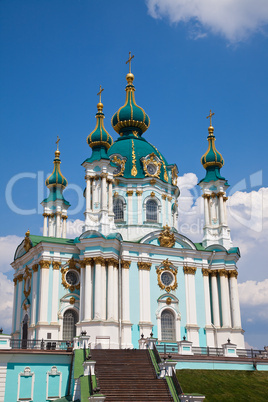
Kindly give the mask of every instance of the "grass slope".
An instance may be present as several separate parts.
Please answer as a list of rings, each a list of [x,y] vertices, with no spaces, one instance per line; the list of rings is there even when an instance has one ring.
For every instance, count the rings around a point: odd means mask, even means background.
[[[205,402],[222,401],[235,402],[250,402],[248,401],[261,402],[268,402],[268,372],[248,371],[211,370],[185,370],[177,370],[177,376],[180,383],[185,394],[190,393],[198,393],[206,396]]]

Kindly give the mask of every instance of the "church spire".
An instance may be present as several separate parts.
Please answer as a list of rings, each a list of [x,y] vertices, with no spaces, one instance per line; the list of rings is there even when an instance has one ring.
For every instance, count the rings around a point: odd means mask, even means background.
[[[46,179],[45,184],[49,188],[50,192],[48,198],[44,199],[41,204],[43,205],[44,209],[44,217],[43,236],[61,237],[66,238],[66,230],[67,210],[70,206],[70,202],[66,201],[62,193],[65,188],[67,187],[68,183],[67,179],[62,175],[60,167],[61,162],[60,158],[59,143],[60,139],[57,135],[57,148],[55,152],[54,165],[53,171],[50,176]]]
[[[97,94],[99,97],[99,101],[97,105],[96,121],[96,125],[93,131],[89,134],[87,138],[87,142],[92,149],[92,157],[89,159],[108,159],[107,155],[107,151],[113,143],[113,139],[112,138],[107,131],[104,126],[104,119],[105,117],[103,111],[103,104],[101,101],[101,95],[104,90],[100,84],[100,89]]]
[[[134,57],[134,55],[131,56],[131,52],[129,52],[129,57],[125,64],[129,64],[129,72],[126,76],[127,84],[125,89],[126,91],[126,97],[125,104],[121,107],[118,110],[113,116],[111,120],[111,123],[115,131],[122,136],[131,136],[135,137],[140,136],[147,130],[150,124],[150,120],[149,117],[141,107],[136,104],[135,97],[135,88],[133,84],[134,79],[134,75],[131,71],[131,62]]]
[[[203,191],[204,205],[204,211],[203,246],[207,247],[214,244],[219,244],[223,246],[228,250],[232,245],[230,234],[230,230],[227,223],[227,217],[226,202],[228,198],[226,195],[226,191],[229,185],[226,179],[220,175],[220,170],[224,164],[223,156],[216,150],[215,143],[214,128],[212,125],[212,116],[215,114],[210,111],[209,115],[206,117],[210,119],[210,124],[208,128],[209,134],[207,138],[208,142],[208,149],[201,159],[201,163],[206,170],[206,175],[204,179],[200,180],[199,184]]]

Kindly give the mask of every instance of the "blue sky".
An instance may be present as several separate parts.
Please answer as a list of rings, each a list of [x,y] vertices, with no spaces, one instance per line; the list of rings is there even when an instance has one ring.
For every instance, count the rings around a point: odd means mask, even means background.
[[[181,0],[116,1],[64,0],[2,0],[0,4],[1,132],[1,203],[2,219],[0,228],[2,259],[0,270],[2,290],[6,292],[6,313],[0,314],[0,318],[9,322],[12,289],[10,281],[12,273],[8,265],[17,242],[29,227],[32,234],[39,234],[42,226],[42,211],[39,204],[45,196],[44,178],[51,173],[56,137],[60,135],[61,167],[70,184],[65,196],[79,212],[69,215],[72,220],[83,219],[83,208],[77,208],[79,191],[84,188],[84,173],[81,164],[91,153],[85,139],[95,125],[97,94],[100,83],[104,88],[103,97],[106,128],[115,140],[117,136],[110,124],[111,116],[124,102],[127,67],[125,63],[130,50],[135,56],[132,65],[135,81],[137,103],[143,107],[150,117],[152,124],[144,136],[161,151],[169,162],[178,164],[182,189],[180,225],[202,221],[199,190],[194,186],[205,174],[199,159],[207,148],[208,113],[212,108],[217,148],[223,155],[226,162],[221,174],[229,180],[233,208],[230,212],[230,223],[234,244],[241,247],[242,258],[239,264],[239,280],[244,295],[241,302],[246,340],[251,346],[260,347],[267,343],[268,322],[268,284],[266,268],[266,254],[268,231],[268,171],[267,160],[268,138],[267,132],[268,74],[267,37],[268,7],[265,1],[257,0],[251,5],[249,1],[231,0],[227,8],[221,0],[212,8],[207,0],[189,0],[186,7]],[[191,234],[193,227],[188,225],[185,234],[197,241],[201,241],[202,235],[200,229]],[[12,188],[13,208],[8,197],[7,188]],[[22,178],[11,186],[12,180],[23,173]],[[21,213],[14,212],[14,205],[25,212]],[[25,210],[37,210],[26,215]]]

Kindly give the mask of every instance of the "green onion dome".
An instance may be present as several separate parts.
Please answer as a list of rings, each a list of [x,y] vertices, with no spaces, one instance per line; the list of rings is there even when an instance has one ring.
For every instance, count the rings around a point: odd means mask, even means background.
[[[208,129],[209,134],[207,138],[208,142],[209,142],[207,152],[202,156],[201,161],[202,164],[205,169],[208,167],[216,167],[221,168],[224,164],[224,160],[221,154],[216,150],[215,145],[215,138],[214,133],[213,135],[214,130],[213,126],[210,125]]]
[[[132,73],[128,73],[126,77],[128,83],[125,89],[126,91],[126,99],[125,104],[112,116],[111,123],[115,131],[121,135],[121,136],[130,131],[135,130],[140,137],[148,128],[150,124],[150,120],[149,117],[141,107],[136,104],[135,97],[135,88],[133,84],[134,76]]]
[[[96,114],[96,118],[97,120],[95,128],[88,136],[87,138],[87,142],[92,149],[97,148],[104,147],[108,150],[113,143],[113,139],[112,138],[107,131],[104,126],[104,122],[103,121],[105,116],[104,115],[102,111],[103,109],[103,105],[100,101],[97,105],[98,112]]]
[[[60,156],[60,152],[58,149],[55,151],[54,168],[54,169],[51,175],[46,179],[45,183],[48,188],[49,188],[56,186],[60,186],[63,190],[68,184],[68,183],[67,179],[63,176],[61,172],[60,167],[61,162],[59,156]]]

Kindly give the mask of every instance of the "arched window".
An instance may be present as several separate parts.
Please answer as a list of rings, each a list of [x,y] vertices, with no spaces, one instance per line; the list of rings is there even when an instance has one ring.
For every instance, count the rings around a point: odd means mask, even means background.
[[[157,202],[154,200],[151,199],[147,201],[146,206],[146,221],[155,222],[159,221],[158,220],[158,209]]]
[[[113,204],[113,208],[114,216],[115,221],[124,221],[124,204],[122,199],[118,198],[114,198]]]
[[[161,336],[162,340],[167,341],[175,341],[175,321],[174,314],[169,310],[164,310],[161,315]]]
[[[66,311],[65,312],[63,316],[63,340],[65,340],[72,341],[73,339],[76,335],[76,325],[75,325],[78,321],[78,317],[76,311],[70,309]]]

